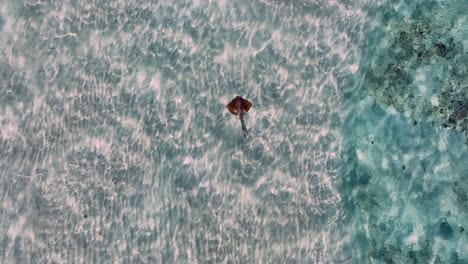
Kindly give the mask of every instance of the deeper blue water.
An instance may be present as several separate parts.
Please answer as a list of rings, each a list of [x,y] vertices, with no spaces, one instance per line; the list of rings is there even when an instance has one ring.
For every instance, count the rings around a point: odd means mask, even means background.
[[[2,0],[0,10],[0,263],[468,263],[468,12],[467,0],[436,1],[356,0],[169,1],[155,0],[25,1]],[[228,112],[225,105],[238,94],[254,104],[244,118],[250,136],[244,139],[239,119]]]

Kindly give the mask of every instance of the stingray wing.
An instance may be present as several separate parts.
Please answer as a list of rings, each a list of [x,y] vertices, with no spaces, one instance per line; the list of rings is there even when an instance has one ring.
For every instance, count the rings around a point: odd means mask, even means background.
[[[227,106],[227,108],[231,113],[236,115],[239,114],[239,104],[235,99],[231,101]]]
[[[242,98],[242,105],[241,107],[242,113],[246,113],[248,112],[252,105],[252,103],[251,102],[247,100]]]

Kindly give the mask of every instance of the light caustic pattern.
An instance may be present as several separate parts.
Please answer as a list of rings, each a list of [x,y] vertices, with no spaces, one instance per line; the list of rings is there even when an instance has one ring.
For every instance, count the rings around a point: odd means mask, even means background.
[[[335,188],[342,138],[338,130],[342,120],[340,100],[346,86],[358,69],[366,19],[365,8],[347,1],[299,1],[293,4],[288,1],[177,1],[47,1],[8,1],[0,3],[0,72],[2,79],[0,86],[0,183],[1,188],[0,223],[0,262],[5,263],[268,263],[304,262],[321,263],[344,261],[347,235],[337,231],[344,214],[340,204],[340,195]],[[227,112],[224,105],[236,95],[243,95],[254,103],[246,118],[250,137],[247,141],[242,137],[239,121]]]

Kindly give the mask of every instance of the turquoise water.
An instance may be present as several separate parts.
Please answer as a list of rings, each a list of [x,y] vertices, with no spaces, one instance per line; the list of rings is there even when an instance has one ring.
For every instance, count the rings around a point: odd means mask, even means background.
[[[0,2],[0,255],[0,263],[468,263],[468,161],[468,17],[466,0],[440,1],[293,1],[138,1],[5,1]],[[238,94],[254,103],[244,119],[250,135],[244,139],[239,120],[228,112],[225,105]]]

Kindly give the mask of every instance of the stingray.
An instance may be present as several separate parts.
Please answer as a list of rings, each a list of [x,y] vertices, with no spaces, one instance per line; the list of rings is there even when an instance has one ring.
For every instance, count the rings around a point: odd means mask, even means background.
[[[246,139],[247,137],[247,128],[246,128],[243,116],[247,113],[252,105],[252,103],[245,99],[239,96],[237,96],[227,105],[227,110],[228,108],[229,112],[235,115],[239,115],[240,117],[241,124],[243,133],[245,137]]]

